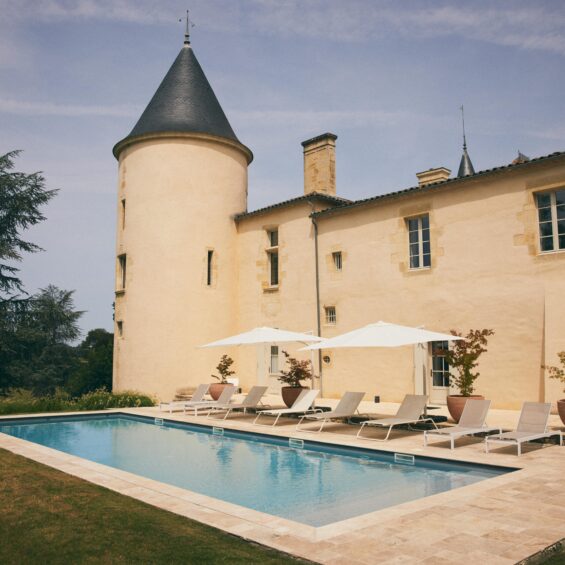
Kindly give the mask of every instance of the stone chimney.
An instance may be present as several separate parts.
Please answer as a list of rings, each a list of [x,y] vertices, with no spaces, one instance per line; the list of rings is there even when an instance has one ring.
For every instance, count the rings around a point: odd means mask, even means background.
[[[323,193],[331,195],[336,195],[335,170],[335,143],[337,136],[331,133],[325,133],[302,142],[304,157],[304,193],[307,194],[314,192]]]
[[[447,181],[452,171],[444,167],[439,167],[437,168],[433,168],[422,172],[416,173],[419,183],[419,187],[423,187],[435,183]]]

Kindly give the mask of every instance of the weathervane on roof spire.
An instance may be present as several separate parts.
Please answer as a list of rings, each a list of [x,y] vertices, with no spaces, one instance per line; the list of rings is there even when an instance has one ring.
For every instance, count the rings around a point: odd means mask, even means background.
[[[195,25],[190,19],[189,14],[189,10],[187,10],[186,13],[186,25],[184,39],[184,44],[186,45],[190,45],[190,28],[195,26]],[[179,19],[179,22],[182,22],[182,19]]]
[[[466,149],[466,139],[465,130],[464,111],[464,107],[462,104],[460,107],[462,118],[463,139],[463,149]]]

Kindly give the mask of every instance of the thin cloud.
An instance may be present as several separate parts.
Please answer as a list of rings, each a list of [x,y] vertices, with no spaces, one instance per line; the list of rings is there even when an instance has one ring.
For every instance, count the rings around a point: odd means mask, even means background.
[[[97,105],[88,106],[82,105],[74,105],[60,104],[45,102],[29,102],[18,100],[0,98],[0,113],[21,115],[26,116],[49,116],[72,117],[86,117],[90,116],[103,117],[118,117],[129,118],[138,116],[143,108],[133,105],[117,105],[113,106]]]

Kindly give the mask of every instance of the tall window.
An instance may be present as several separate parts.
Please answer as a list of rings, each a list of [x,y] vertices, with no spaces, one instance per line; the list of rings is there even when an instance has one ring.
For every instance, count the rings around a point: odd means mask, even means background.
[[[213,255],[213,250],[208,250],[207,253],[207,286],[211,286],[212,285],[212,281]]]
[[[325,316],[326,324],[331,325],[335,325],[337,320],[336,314],[336,310],[335,306],[327,306],[329,307],[325,307]]]
[[[125,254],[121,254],[123,255],[118,256],[118,265],[119,271],[118,276],[119,286],[119,290],[124,290],[126,287],[126,271],[127,263]]]
[[[333,252],[332,255],[333,262],[334,266],[337,271],[341,271],[342,269],[342,253],[340,252]]]
[[[270,374],[279,374],[279,346],[271,346],[270,351]]]
[[[408,219],[407,224],[409,235],[409,246],[410,268],[414,269],[430,267],[431,263],[430,233],[429,224],[429,217],[427,214],[422,216]]]
[[[565,249],[565,189],[560,189],[555,191],[536,194],[538,213],[540,240],[540,251],[545,252],[563,250]]]
[[[446,341],[439,341],[435,342],[431,342],[432,360],[432,386],[437,387],[449,387],[449,366],[445,357],[445,353],[448,349],[450,343]]]
[[[126,228],[125,227],[126,217],[126,201],[127,200],[123,199],[121,201],[121,219],[122,229]]]
[[[269,284],[271,287],[278,286],[279,282],[279,259],[278,246],[279,242],[277,229],[267,230],[269,242],[269,246],[267,250],[269,265]]]
[[[123,321],[117,321],[117,331],[118,337],[122,338],[123,336]]]

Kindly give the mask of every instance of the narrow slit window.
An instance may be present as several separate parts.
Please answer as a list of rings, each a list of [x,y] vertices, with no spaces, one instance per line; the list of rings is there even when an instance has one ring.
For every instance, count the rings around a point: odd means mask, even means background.
[[[207,253],[207,286],[211,286],[212,285],[213,275],[213,259],[214,251],[212,250],[208,250]]]
[[[341,271],[342,269],[342,253],[340,252],[333,252],[332,254],[333,262],[334,266],[337,271]]]
[[[325,314],[326,324],[331,325],[335,325],[337,321],[336,312],[336,308],[333,306],[327,306],[329,307],[325,307]]]
[[[117,321],[117,333],[119,338],[122,338],[123,336],[123,321]]]
[[[429,268],[431,264],[430,228],[429,223],[429,217],[427,214],[422,216],[408,219],[407,224],[409,239],[409,261],[411,269]]]
[[[279,282],[279,256],[278,251],[269,252],[270,282],[270,286],[278,286]]]
[[[126,286],[127,259],[125,254],[118,256],[119,276],[119,290],[125,290]]]
[[[126,224],[126,201],[127,200],[123,199],[121,201],[121,221],[122,229],[124,229]]]

